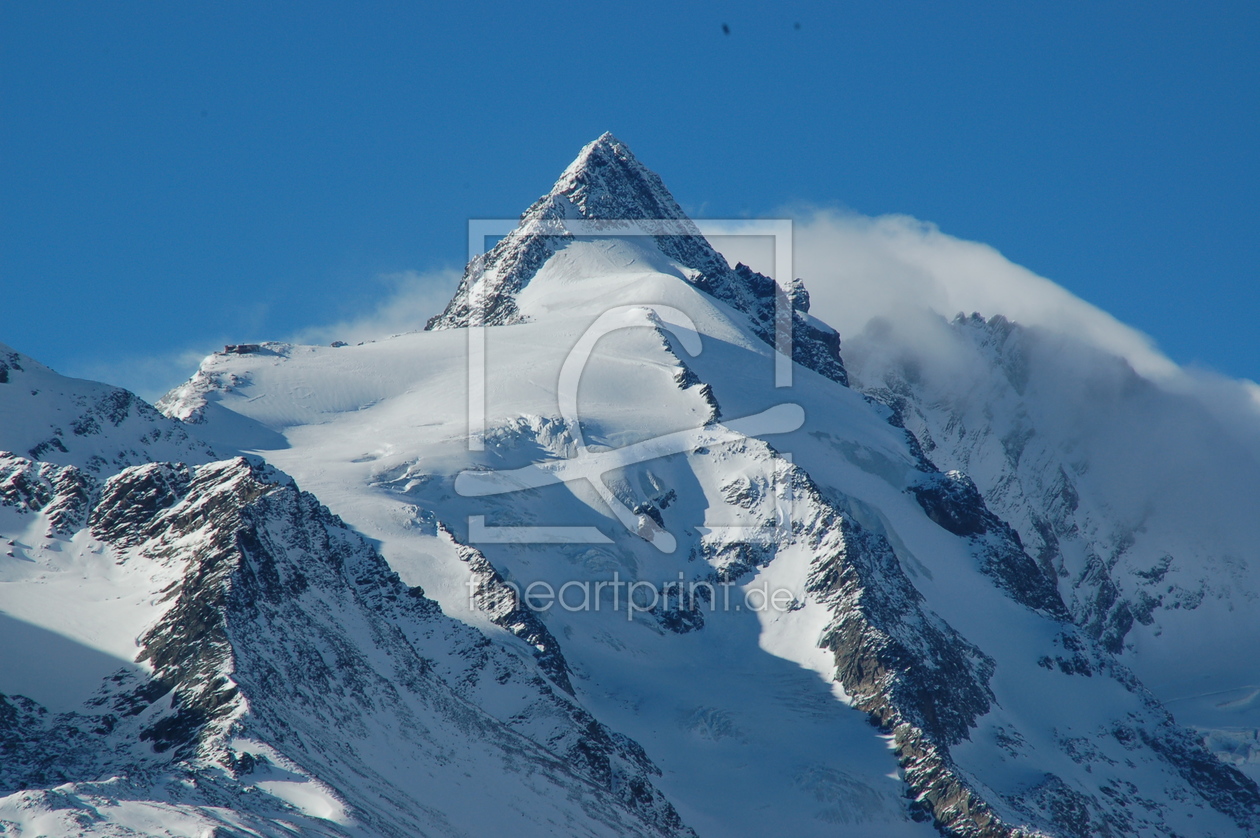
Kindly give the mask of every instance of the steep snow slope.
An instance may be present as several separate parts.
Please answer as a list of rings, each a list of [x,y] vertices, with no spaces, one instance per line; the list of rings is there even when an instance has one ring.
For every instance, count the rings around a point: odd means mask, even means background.
[[[263,452],[369,537],[407,583],[424,585],[446,613],[531,652],[555,684],[567,685],[596,718],[634,738],[662,770],[659,786],[689,826],[708,835],[925,833],[924,816],[956,835],[1158,835],[1253,834],[1260,826],[1260,794],[1253,783],[1214,760],[1105,649],[1071,623],[1053,580],[963,474],[937,472],[891,410],[846,387],[833,331],[807,317],[807,296],[795,282],[790,296],[804,347],[792,389],[775,388],[768,323],[764,276],[720,268],[693,237],[529,234],[542,218],[656,218],[677,208],[658,181],[607,135],[591,145],[522,220],[522,231],[473,263],[436,330],[349,348],[265,344],[256,351],[211,356],[191,382],[163,399],[163,409],[217,440],[230,439],[230,414],[282,437]],[[470,450],[466,324],[487,312],[485,450]],[[506,584],[561,596],[538,613],[512,607]],[[700,596],[652,602],[646,592],[669,581]],[[616,581],[645,582],[640,608],[629,607]]]
[[[0,618],[5,640],[0,682],[0,820],[6,834],[460,835],[464,834],[689,835],[689,831],[652,783],[658,770],[635,743],[598,722],[567,693],[567,682],[514,642],[502,644],[442,614],[421,589],[403,583],[369,543],[274,468],[240,458],[196,464],[155,462],[109,470],[103,458],[85,461],[93,471],[7,453],[0,455],[0,531],[8,548],[0,560]],[[18,356],[19,372],[39,374],[44,416],[27,388],[0,390],[0,411],[20,400],[26,425],[0,425],[0,447],[28,439],[27,429],[58,421],[67,398],[86,415],[99,415],[92,393],[114,404],[117,390],[64,379]],[[178,437],[179,425],[141,405],[134,414],[151,421],[127,456],[149,459],[145,444]],[[126,417],[109,425],[93,452],[130,441]],[[188,443],[183,450],[206,459],[203,446]]]
[[[0,650],[0,692],[27,695],[56,710],[72,710],[99,687],[101,679],[134,659],[136,638],[148,617],[147,598],[171,580],[101,558],[108,548],[84,529],[93,495],[108,478],[123,468],[166,459],[199,465],[215,459],[208,445],[189,437],[181,423],[170,420],[128,391],[99,383],[63,377],[34,360],[0,344],[0,522],[0,618],[7,641]],[[45,514],[36,518],[16,514],[15,510],[42,508]]]
[[[168,420],[133,393],[105,384],[61,376],[38,362],[0,343],[0,449],[41,461],[61,465],[71,465],[90,474],[108,474],[120,468],[147,462],[164,461],[206,462],[214,458],[213,451],[200,440],[190,438],[181,423]]]
[[[752,332],[764,342],[775,346],[778,319],[789,320],[796,336],[789,352],[796,361],[842,384],[847,378],[838,354],[839,338],[835,330],[807,315],[809,297],[798,282],[783,290],[770,278],[739,264],[733,268],[701,235],[656,174],[640,164],[628,148],[608,133],[584,147],[553,187],[522,215],[517,232],[468,264],[457,291],[443,313],[431,319],[426,329],[442,329],[473,325],[503,325],[529,319],[531,315],[521,309],[518,297],[542,265],[584,233],[594,233],[596,239],[630,227],[649,235],[636,237],[650,242],[657,262],[668,260],[669,271],[743,313]],[[585,222],[591,229],[577,226]]]
[[[744,612],[706,614],[712,628],[681,636],[662,628],[657,619],[632,622],[606,602],[602,613],[547,614],[543,617],[561,647],[579,696],[596,714],[641,743],[665,773],[660,782],[687,822],[705,834],[760,834],[785,821],[804,834],[830,834],[836,821],[862,823],[869,835],[896,834],[904,817],[893,755],[858,714],[845,713],[821,678],[761,651],[757,615]],[[490,527],[530,523],[587,526],[608,520],[593,493],[548,492],[539,500],[509,496],[490,506],[481,498],[461,500],[451,483],[470,458],[461,398],[465,336],[459,332],[422,333],[351,349],[271,348],[261,367],[250,369],[251,387],[225,394],[221,405],[249,404],[260,422],[292,422],[289,394],[307,374],[319,374],[334,402],[301,399],[305,424],[288,427],[289,449],[266,452],[276,463],[305,468],[317,491],[368,535],[381,540],[384,553],[406,581],[424,586],[448,612],[490,631],[496,627],[469,592],[473,569],[431,523],[435,514],[464,542],[470,513],[486,515]],[[630,443],[654,434],[702,426],[712,410],[696,388],[679,389],[674,380],[680,367],[642,311],[637,319],[645,325],[602,342],[583,382],[609,384],[598,403],[582,402],[588,440]],[[535,456],[554,456],[572,444],[571,432],[556,418],[554,386],[541,376],[561,363],[566,352],[552,322],[545,329],[512,325],[503,342],[490,335],[490,360],[513,358],[513,366],[492,378],[491,431],[484,454],[472,460],[493,467],[524,465]],[[506,576],[522,585],[547,580],[557,589],[570,578],[610,580],[615,569],[626,579],[675,579],[680,568],[705,576],[710,567],[686,561],[691,543],[666,556],[640,538],[604,526],[614,544],[523,547],[519,566],[500,558],[512,545],[477,544]],[[354,385],[361,367],[397,370],[402,379],[393,394],[373,393],[374,407],[339,400]],[[764,483],[770,461],[763,451],[757,461],[715,468],[722,479]],[[659,501],[664,515],[683,514],[702,524],[705,498],[675,487],[678,502]],[[252,359],[220,357],[213,362],[243,366]],[[676,478],[663,472],[651,479],[672,487]],[[741,802],[754,799],[766,808],[749,811]],[[709,524],[740,524],[720,517]]]
[[[1253,512],[1260,493],[1260,460],[1251,437],[1242,436],[1191,388],[1177,386],[1176,379],[1142,376],[1120,357],[1065,333],[972,315],[955,319],[882,320],[849,343],[848,360],[860,387],[895,405],[937,466],[964,470],[975,479],[990,506],[1018,529],[1029,550],[1055,578],[1076,622],[1129,665],[1183,723],[1199,729],[1220,756],[1260,780],[1260,670],[1252,663],[1260,658],[1260,521]]]

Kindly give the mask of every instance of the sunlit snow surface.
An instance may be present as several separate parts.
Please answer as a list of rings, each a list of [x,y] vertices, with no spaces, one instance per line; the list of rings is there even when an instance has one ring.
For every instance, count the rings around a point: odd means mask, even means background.
[[[75,710],[98,690],[103,679],[119,670],[135,666],[136,640],[143,629],[163,611],[160,591],[176,579],[174,573],[150,566],[119,564],[117,554],[81,530],[70,539],[46,535],[47,523],[39,519],[3,526],[15,517],[9,509],[0,508],[0,531],[8,535],[0,541],[0,623],[5,641],[0,647],[0,693],[25,695],[56,712]]]
[[[1092,622],[1114,640],[1123,660],[1184,724],[1202,730],[1214,752],[1260,781],[1260,701],[1260,546],[1260,425],[1240,383],[1196,379],[1182,371],[1144,378],[1122,357],[1067,329],[1026,328],[1001,319],[958,318],[951,323],[925,312],[907,311],[897,319],[874,322],[846,344],[846,355],[856,386],[898,394],[906,420],[941,468],[960,468],[975,479],[991,507],[1020,531],[1029,550],[1057,566],[1064,597],[1081,622]]]
[[[557,377],[567,354],[594,319],[614,305],[669,306],[688,313],[702,337],[703,351],[694,358],[666,342],[645,311],[642,326],[605,337],[586,366],[579,400],[582,432],[588,445],[618,447],[704,424],[711,410],[696,387],[679,387],[679,358],[709,385],[726,422],[787,402],[804,407],[804,427],[765,440],[799,466],[857,521],[892,542],[905,571],[933,611],[996,661],[993,710],[953,753],[979,787],[1017,796],[1051,771],[1070,779],[1084,768],[1064,752],[1099,737],[1114,720],[1141,709],[1138,698],[1109,677],[1068,677],[1037,664],[1039,654],[1053,651],[1060,625],[1014,602],[981,572],[967,544],[931,522],[906,489],[917,478],[916,462],[902,434],[856,393],[797,367],[792,388],[774,388],[772,351],[743,328],[739,316],[698,292],[653,249],[627,241],[573,242],[543,267],[517,300],[527,322],[486,332],[486,450],[468,450],[467,330],[415,333],[348,348],[266,345],[254,354],[213,356],[168,411],[189,414],[206,400],[284,437],[260,452],[382,546],[384,555],[408,582],[422,585],[447,612],[491,632],[495,629],[469,602],[466,569],[453,561],[451,547],[424,525],[434,515],[465,541],[471,515],[492,526],[597,526],[611,542],[600,545],[477,544],[506,577],[519,584],[610,579],[694,580],[714,570],[694,560],[705,529],[765,524],[773,520],[774,459],[761,441],[704,449],[614,471],[605,477],[620,499],[646,502],[672,488],[677,498],[660,513],[679,546],[665,554],[619,524],[589,486],[574,483],[494,498],[463,498],[454,489],[454,476],[468,468],[506,469],[570,455],[573,430],[557,429]],[[827,618],[802,590],[807,559],[786,548],[742,586],[766,581],[793,591],[804,607],[789,612],[706,611],[704,629],[676,635],[644,616],[553,608],[544,617],[572,667],[579,696],[601,719],[640,742],[664,772],[660,786],[700,834],[833,834],[840,823],[852,834],[887,835],[928,829],[905,822],[895,763],[886,743],[830,682],[828,656],[816,647]],[[1162,814],[1173,827],[1195,835],[1207,824],[1233,829],[1219,813],[1195,803]],[[1115,770],[1141,788],[1162,786],[1167,768],[1149,764]],[[743,505],[731,501],[740,485],[761,487],[761,501]],[[1097,759],[1119,765],[1123,748],[1101,741]],[[204,411],[206,436],[215,440],[217,410]]]
[[[541,579],[557,589],[570,580],[642,579],[661,582],[704,575],[691,554],[700,537],[696,528],[749,524],[720,495],[731,482],[765,483],[774,468],[761,442],[665,458],[607,475],[632,495],[641,494],[650,474],[680,498],[662,512],[679,545],[672,554],[664,554],[616,522],[590,487],[579,483],[494,498],[462,498],[453,490],[453,476],[469,467],[511,468],[542,458],[564,458],[563,439],[548,451],[536,440],[540,419],[557,417],[556,378],[569,350],[599,313],[618,305],[669,305],[690,314],[702,335],[702,352],[695,359],[678,350],[685,363],[732,385],[715,393],[725,418],[751,414],[782,402],[799,403],[807,387],[775,392],[770,348],[740,329],[733,314],[687,285],[656,253],[627,242],[577,243],[549,263],[521,297],[522,311],[546,320],[487,331],[487,439],[484,453],[467,450],[467,331],[418,332],[356,347],[267,346],[257,355],[211,357],[201,372],[248,382],[208,396],[220,405],[284,434],[285,446],[259,451],[368,536],[380,540],[385,556],[408,583],[421,585],[449,613],[490,632],[503,633],[470,604],[467,566],[458,561],[448,540],[426,532],[424,516],[433,512],[465,540],[468,515],[484,515],[488,526],[520,524],[599,526],[610,545],[476,545],[520,587]],[[544,618],[574,670],[580,697],[601,719],[642,744],[665,773],[659,783],[687,823],[703,834],[762,835],[790,827],[799,835],[833,835],[839,823],[856,835],[930,834],[930,828],[906,821],[897,766],[884,738],[836,697],[826,653],[817,648],[820,619],[810,607],[781,617],[764,638],[760,615],[743,610],[738,587],[729,613],[706,613],[705,629],[681,635],[664,630],[651,619],[613,610],[606,588],[600,612],[551,609]],[[680,364],[643,309],[640,325],[604,337],[584,370],[578,408],[587,443],[595,448],[617,447],[704,425],[712,411],[695,389],[680,389],[675,379]],[[843,412],[879,445],[893,472],[913,471],[896,433],[851,392],[834,386],[805,411]],[[820,444],[802,432],[768,438],[781,452]],[[774,509],[765,503],[750,511],[759,525]],[[869,477],[862,469],[844,465],[839,470],[860,481]],[[802,576],[788,581],[802,599]],[[798,369],[812,383],[824,380]]]
[[[854,389],[834,359],[818,358],[831,333],[801,314],[813,357],[781,385],[767,334],[770,280],[726,270],[706,245],[605,236],[538,241],[469,273],[439,327],[354,346],[229,346],[153,409],[121,390],[65,378],[0,346],[0,631],[0,693],[39,724],[76,723],[111,684],[142,684],[155,664],[136,642],[190,644],[201,666],[176,692],[147,702],[110,771],[45,782],[0,798],[0,826],[20,834],[465,834],[934,835],[931,825],[912,819],[907,788],[922,791],[941,818],[996,817],[1068,834],[1237,835],[1260,823],[1260,796],[1168,720],[1166,705],[1225,761],[1256,772],[1256,535],[1237,523],[1260,492],[1255,439],[1211,432],[1222,411],[1184,402],[1109,355],[1034,335],[1019,346],[1006,320],[918,318],[873,323],[846,345]],[[609,211],[682,215],[662,184],[608,134],[584,150],[523,224]],[[179,689],[207,689],[226,697],[199,738],[202,751],[177,765],[138,736],[141,723],[174,712]],[[965,471],[1057,582],[1077,627],[1022,549],[985,551],[1019,542],[978,500],[944,512],[920,490],[972,485],[925,462],[915,437],[939,468]],[[143,497],[114,545],[83,512],[117,479]],[[246,592],[183,624],[162,627],[217,566]],[[692,611],[632,609],[617,582],[709,590]],[[506,584],[558,593],[537,624],[499,611],[484,595]],[[504,326],[460,328],[484,278]],[[896,736],[884,736],[855,705],[900,713]],[[984,540],[948,521],[954,512],[987,520]]]
[[[0,503],[0,637],[0,693],[26,695],[57,712],[73,710],[98,690],[103,677],[135,666],[136,640],[143,628],[163,611],[160,591],[174,580],[174,574],[161,568],[119,565],[117,553],[86,532],[54,533],[44,517],[21,516],[15,509]],[[79,469],[102,480],[124,467],[165,460],[198,464],[215,459],[212,450],[131,393],[102,383],[67,378],[0,343],[0,377],[0,460],[7,465],[22,457]]]
[[[285,475],[239,460],[216,461],[205,445],[187,438],[181,425],[114,388],[62,378],[28,358],[5,351],[8,375],[0,392],[0,414],[24,420],[1,428],[0,468],[0,684],[6,752],[3,775],[23,778],[0,798],[0,827],[8,834],[278,835],[484,834],[501,829],[523,834],[643,835],[645,824],[545,748],[572,734],[567,699],[549,699],[527,650],[485,648],[482,636],[443,617],[426,618],[423,604],[398,613],[397,632],[382,630],[381,615],[394,602],[411,603],[359,536],[308,506],[287,519],[274,510],[262,522],[273,540],[272,572],[303,570],[307,581],[273,603],[259,603],[260,624],[238,612],[228,657],[216,663],[214,623],[195,622],[175,629],[207,633],[187,638],[193,653],[208,649],[210,685],[238,680],[248,688],[207,736],[213,749],[172,766],[172,753],[136,734],[172,708],[171,693],[141,701],[139,714],[104,715],[123,691],[142,685],[153,673],[138,644],[180,600],[187,569],[231,539],[236,487],[302,504]],[[93,501],[59,519],[47,497],[73,497],[58,481],[81,473],[92,497],[122,479],[145,491],[142,477],[171,467],[149,461],[156,454],[194,464],[183,472],[199,489],[178,488],[169,499],[123,498],[142,518],[123,532],[133,546],[104,544],[86,518]],[[325,654],[339,666],[313,685],[269,680],[323,666]],[[450,687],[455,679],[480,678],[479,666],[489,667],[488,685],[473,687],[485,708]],[[293,538],[295,526],[342,551],[317,557]],[[268,740],[214,741],[241,718]],[[492,714],[521,714],[542,746]],[[356,586],[373,583],[390,595],[373,606]],[[50,753],[32,753],[25,738],[47,734]],[[20,450],[48,437],[64,440],[50,452]],[[230,776],[219,760],[257,760]],[[295,610],[281,623],[265,610],[272,605]],[[165,522],[151,533],[143,529],[154,515]],[[15,706],[32,718],[30,724],[11,715]],[[170,535],[160,543],[148,542],[154,531]],[[119,776],[91,768],[118,765]],[[295,673],[292,654],[307,656]],[[120,736],[108,738],[108,725],[117,723]],[[169,529],[183,515],[187,529]]]

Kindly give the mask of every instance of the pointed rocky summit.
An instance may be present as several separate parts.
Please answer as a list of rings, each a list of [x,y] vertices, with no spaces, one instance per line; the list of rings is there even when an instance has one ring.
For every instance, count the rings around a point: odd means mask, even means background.
[[[785,293],[772,279],[741,264],[732,269],[687,216],[657,174],[643,165],[626,145],[607,132],[584,147],[548,192],[523,213],[516,231],[467,265],[458,290],[443,312],[426,323],[426,330],[457,328],[472,325],[504,325],[524,321],[515,298],[544,264],[574,240],[571,221],[585,225],[584,233],[608,231],[609,237],[649,232],[658,251],[682,268],[693,285],[745,315],[757,336],[774,346],[776,295],[786,294],[793,316],[793,357],[796,362],[845,385],[848,380],[839,354],[840,338],[833,329],[808,316],[808,294],[797,279]]]

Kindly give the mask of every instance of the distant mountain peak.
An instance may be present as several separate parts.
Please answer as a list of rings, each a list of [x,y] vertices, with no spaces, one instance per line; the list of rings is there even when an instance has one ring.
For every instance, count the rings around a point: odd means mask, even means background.
[[[164,417],[152,406],[129,391],[101,383],[63,376],[41,363],[0,343],[0,451],[60,466],[73,466],[93,474],[108,473],[115,469],[161,459],[199,464],[214,459],[214,453],[204,442],[190,437],[181,423]]]
[[[808,296],[799,282],[793,282],[791,292],[782,290],[773,279],[741,265],[734,268],[714,249],[676,201],[659,176],[642,164],[626,145],[607,132],[583,148],[546,195],[541,197],[522,214],[517,230],[468,264],[456,293],[443,312],[428,321],[426,330],[458,328],[473,325],[505,325],[526,320],[517,303],[517,296],[551,257],[575,241],[569,222],[609,222],[608,236],[619,236],[616,222],[641,222],[637,229],[619,235],[648,236],[665,257],[685,269],[689,283],[746,316],[754,333],[771,345],[775,344],[775,318],[780,296],[794,311],[793,359],[836,381],[848,384],[839,353],[839,338],[835,331],[806,315]]]
[[[563,197],[577,210],[577,217],[585,220],[666,219],[688,221],[687,216],[657,174],[642,164],[628,147],[609,132],[583,147],[572,163],[566,168],[548,194],[535,203],[524,216],[528,218]]]

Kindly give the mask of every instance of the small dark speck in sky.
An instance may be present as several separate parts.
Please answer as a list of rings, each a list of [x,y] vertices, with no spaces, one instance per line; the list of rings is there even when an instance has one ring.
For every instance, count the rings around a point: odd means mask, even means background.
[[[730,30],[729,25],[723,22],[722,26],[722,30],[725,35],[730,35]]]
[[[795,22],[794,27],[795,30],[800,30],[801,26],[800,22]]]

